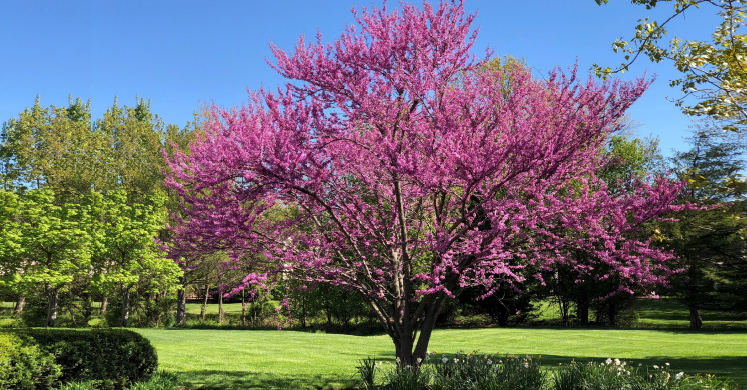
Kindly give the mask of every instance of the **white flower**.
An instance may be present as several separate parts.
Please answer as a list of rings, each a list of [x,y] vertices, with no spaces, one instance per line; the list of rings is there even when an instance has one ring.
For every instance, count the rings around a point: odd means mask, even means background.
[[[422,359],[420,358],[419,359],[418,357],[417,362],[419,365],[422,361]]]
[[[654,370],[655,369],[656,369],[660,368],[656,365],[653,365]]]
[[[608,358],[607,358],[605,362],[607,365],[608,365],[612,363],[612,359]]]
[[[682,378],[684,374],[684,372],[680,372],[675,375],[675,379],[678,380]]]
[[[614,361],[615,365],[618,366],[619,366],[621,362],[620,361],[619,359],[615,358]]]
[[[525,367],[523,368],[529,368],[529,365],[526,361],[523,366]]]
[[[671,365],[669,363],[665,363],[665,367],[666,365],[667,367]]]
[[[459,361],[460,360],[456,358],[452,359],[454,360],[454,363],[458,363]]]
[[[442,360],[443,363],[447,363],[448,361],[449,360],[445,357],[443,357]]]
[[[493,364],[492,360],[488,359],[487,362],[488,365],[492,365]]]

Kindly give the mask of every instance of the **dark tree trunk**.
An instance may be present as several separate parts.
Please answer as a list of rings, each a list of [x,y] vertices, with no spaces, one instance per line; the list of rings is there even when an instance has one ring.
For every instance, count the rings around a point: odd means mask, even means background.
[[[19,295],[15,307],[15,314],[18,315],[22,314],[25,306],[26,300],[25,295]]]
[[[703,323],[702,319],[700,306],[697,304],[692,304],[689,309],[690,314],[689,316],[690,322],[689,327],[695,329],[699,329],[703,327]]]
[[[577,320],[579,325],[588,325],[589,321],[589,313],[590,303],[586,297],[583,297],[576,302],[576,314]]]
[[[182,286],[177,292],[177,303],[176,320],[176,324],[179,325],[186,323],[186,291],[183,284]]]
[[[92,305],[91,294],[89,293],[84,293],[83,296],[83,312],[85,324],[87,327],[92,315]]]
[[[105,315],[107,311],[108,303],[108,298],[105,294],[102,298],[102,303],[100,309],[100,315]]]
[[[47,286],[48,305],[48,309],[46,325],[48,327],[54,327],[57,319],[58,311],[58,303],[59,293],[57,288],[51,286]]]
[[[122,286],[122,310],[121,327],[128,327],[129,315],[129,287]]]
[[[615,306],[614,302],[610,302],[609,304],[608,313],[608,320],[611,327],[615,327],[616,325],[616,319],[617,309]]]

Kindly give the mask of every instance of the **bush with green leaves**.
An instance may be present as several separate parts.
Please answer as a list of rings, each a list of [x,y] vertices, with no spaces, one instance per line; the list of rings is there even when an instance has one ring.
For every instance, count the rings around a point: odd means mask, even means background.
[[[31,390],[46,389],[56,383],[61,374],[60,366],[56,364],[54,356],[50,353],[42,350],[31,342],[14,334],[6,333],[0,333],[0,389]]]
[[[13,331],[21,336],[33,339],[42,350],[52,353],[55,357],[56,363],[61,366],[62,374],[60,379],[63,383],[87,381],[97,381],[100,389],[121,389],[133,383],[147,380],[157,369],[157,356],[155,350],[147,339],[132,331],[117,329],[71,330],[55,329],[25,329]]]

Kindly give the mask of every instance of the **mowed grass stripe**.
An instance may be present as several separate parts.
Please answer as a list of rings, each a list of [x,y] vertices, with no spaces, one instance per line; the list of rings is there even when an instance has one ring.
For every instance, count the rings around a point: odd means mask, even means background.
[[[178,373],[186,387],[209,389],[274,389],[339,388],[355,385],[354,374],[358,360],[369,356],[390,361],[394,358],[394,347],[387,336],[357,336],[270,330],[188,330],[136,329],[150,339],[159,352],[160,368]],[[478,350],[490,354],[525,354],[542,355],[543,365],[550,368],[572,360],[583,361],[590,359],[625,358],[647,365],[670,363],[674,371],[710,373],[733,378],[742,387],[747,387],[747,332],[700,332],[661,330],[569,329],[505,328],[501,329],[441,329],[434,332],[429,349],[444,353]]]

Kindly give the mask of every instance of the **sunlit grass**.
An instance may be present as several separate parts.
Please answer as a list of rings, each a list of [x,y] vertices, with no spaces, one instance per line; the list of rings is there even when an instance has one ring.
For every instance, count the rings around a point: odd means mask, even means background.
[[[269,389],[342,388],[355,385],[354,374],[357,360],[370,356],[378,359],[391,361],[394,357],[394,347],[387,336],[356,336],[292,331],[220,330],[172,330],[140,329],[136,331],[151,339],[159,354],[160,368],[177,373],[185,386],[193,388],[218,389]],[[542,355],[543,365],[549,368],[572,361],[601,360],[610,357],[627,358],[647,365],[668,363],[677,371],[709,373],[733,378],[747,387],[747,333],[718,331],[704,332],[653,330],[506,328],[494,329],[442,329],[434,332],[430,348],[441,353],[477,350],[491,354],[525,354]]]

